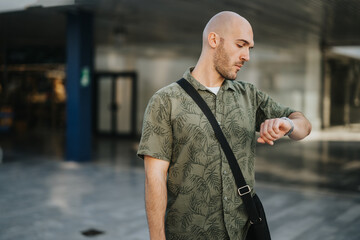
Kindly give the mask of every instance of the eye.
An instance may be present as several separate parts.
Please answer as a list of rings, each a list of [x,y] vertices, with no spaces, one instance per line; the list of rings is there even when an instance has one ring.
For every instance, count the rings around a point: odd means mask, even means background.
[[[243,45],[237,44],[238,47],[241,48],[243,47]]]

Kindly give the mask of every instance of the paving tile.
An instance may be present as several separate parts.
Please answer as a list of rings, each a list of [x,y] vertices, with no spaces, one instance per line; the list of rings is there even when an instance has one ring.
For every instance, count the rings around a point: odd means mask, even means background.
[[[143,162],[135,156],[134,143],[130,141],[118,141],[110,142],[106,140],[97,144],[96,159],[90,163],[75,163],[62,161],[60,157],[26,152],[17,155],[0,165],[0,240],[62,240],[66,239],[77,240],[89,239],[81,234],[82,231],[93,228],[105,232],[91,239],[102,240],[124,239],[129,240],[149,239],[144,202],[144,181]],[[360,194],[356,186],[360,185],[360,177],[357,171],[359,152],[358,146],[350,141],[349,145],[319,142],[296,144],[285,141],[276,143],[276,149],[260,146],[257,153],[259,157],[256,189],[262,200],[266,210],[271,231],[275,240],[317,240],[322,239],[333,240],[360,240]],[[345,183],[350,186],[338,191]],[[337,183],[342,178],[344,182]]]

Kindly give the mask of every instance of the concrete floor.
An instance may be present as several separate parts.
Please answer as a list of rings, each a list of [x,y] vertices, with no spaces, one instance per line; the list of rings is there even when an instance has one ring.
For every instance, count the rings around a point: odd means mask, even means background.
[[[105,138],[99,138],[94,141],[94,161],[90,163],[76,163],[63,161],[63,136],[54,134],[50,135],[40,134],[31,136],[13,137],[0,136],[0,145],[4,150],[4,158],[0,168],[0,240],[38,240],[89,239],[81,232],[93,229],[103,232],[91,238],[102,240],[122,239],[126,240],[149,239],[148,234],[144,206],[144,177],[142,161],[135,156],[136,142],[125,140],[113,140]],[[309,240],[328,239],[345,240],[360,239],[360,174],[360,142],[355,138],[344,139],[314,138],[304,142],[278,141],[274,147],[260,145],[257,150],[257,191],[263,200],[272,234],[273,240]]]

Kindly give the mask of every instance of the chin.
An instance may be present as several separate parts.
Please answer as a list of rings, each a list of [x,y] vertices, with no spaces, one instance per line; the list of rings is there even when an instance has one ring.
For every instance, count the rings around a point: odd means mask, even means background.
[[[235,80],[237,76],[237,72],[227,71],[218,71],[219,74],[224,78],[230,80]]]
[[[237,78],[237,74],[235,73],[236,74],[228,75],[227,79],[230,80],[235,80]]]

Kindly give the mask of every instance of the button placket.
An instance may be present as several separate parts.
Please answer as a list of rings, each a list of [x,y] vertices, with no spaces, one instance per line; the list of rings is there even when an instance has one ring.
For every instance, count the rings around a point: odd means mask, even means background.
[[[221,91],[221,89],[216,97],[215,107],[216,109],[216,115],[215,115],[219,125],[220,125],[222,129],[223,127],[222,123],[223,109],[224,111],[222,101],[219,101],[222,99],[223,95]]]

